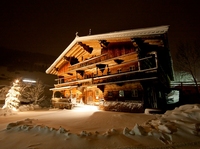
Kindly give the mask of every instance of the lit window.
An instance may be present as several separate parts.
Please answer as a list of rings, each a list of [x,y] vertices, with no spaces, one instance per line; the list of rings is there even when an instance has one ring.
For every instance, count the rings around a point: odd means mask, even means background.
[[[119,97],[124,97],[124,92],[125,91],[121,90],[119,92]]]

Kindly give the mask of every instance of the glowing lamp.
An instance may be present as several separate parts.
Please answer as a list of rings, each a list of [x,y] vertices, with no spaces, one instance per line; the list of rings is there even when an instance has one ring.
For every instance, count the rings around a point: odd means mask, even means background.
[[[36,81],[35,80],[23,79],[23,82],[30,83],[36,83]]]

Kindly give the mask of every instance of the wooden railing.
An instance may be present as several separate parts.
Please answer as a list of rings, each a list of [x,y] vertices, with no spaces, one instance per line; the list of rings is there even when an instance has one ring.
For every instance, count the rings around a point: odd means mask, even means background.
[[[96,56],[87,60],[84,60],[84,61],[77,64],[75,64],[71,66],[68,67],[68,72],[70,71],[79,70],[77,69],[82,69],[84,67],[92,67],[94,65],[102,63],[102,62],[105,63],[108,61],[118,58],[123,58],[121,57],[132,55],[130,54],[134,54],[137,52],[129,52],[131,53],[127,53],[116,57],[111,56],[113,55],[108,55],[108,53],[103,54],[99,56]]]
[[[107,54],[102,54],[102,55],[94,57],[84,61],[77,64],[71,65],[73,66],[68,67],[68,71],[75,70],[82,67],[90,65],[101,62],[107,59]]]
[[[130,76],[134,78],[140,78],[145,77],[147,76],[142,76],[143,72],[149,71],[153,71],[157,70],[157,64],[155,64],[154,59],[155,61],[155,57],[150,56],[134,61],[137,62],[138,62],[135,70],[130,69],[129,71],[125,71],[113,73],[111,74],[107,73],[106,75],[96,76],[98,75],[88,76],[84,76],[83,79],[75,78],[73,80],[67,81],[63,81],[68,79],[66,78],[60,78],[55,80],[58,81],[58,84],[62,84],[64,85],[71,84],[73,82],[84,82],[84,80],[93,78],[91,79],[95,82],[91,82],[95,84],[97,83],[94,83],[99,81],[95,81],[93,80],[98,80],[102,79],[103,82],[116,80],[117,76],[119,79],[119,76],[121,81],[123,78],[123,76],[130,77]],[[124,63],[120,64],[119,63],[119,67],[121,64],[123,67]],[[141,72],[139,76],[137,72]],[[82,64],[79,64],[75,67],[79,67],[77,66]],[[105,78],[109,78],[110,79],[105,79]],[[140,66],[142,63],[142,67]],[[121,77],[122,75],[122,79]],[[113,78],[115,79],[112,79]]]

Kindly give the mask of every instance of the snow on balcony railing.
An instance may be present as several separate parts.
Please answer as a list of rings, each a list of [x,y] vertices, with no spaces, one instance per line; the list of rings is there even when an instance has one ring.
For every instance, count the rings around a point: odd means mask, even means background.
[[[81,67],[89,65],[103,61],[107,59],[107,53],[105,54],[103,54],[99,56],[94,57],[84,61],[77,64],[71,65],[73,66],[68,67],[68,71],[74,70]]]
[[[195,85],[194,81],[181,82],[179,81],[171,81],[170,85],[172,86],[170,87],[181,86],[196,86],[196,83]],[[200,86],[200,81],[199,82],[198,80],[197,85]]]
[[[76,78],[75,80],[75,77],[72,81],[71,79],[69,80],[66,78],[60,78],[55,80],[58,81],[58,84],[64,84],[62,85],[66,84],[64,85],[71,84],[73,82],[80,82],[81,80],[85,80],[90,78],[91,80],[91,78],[96,79],[111,78],[113,77],[126,75],[133,74],[137,72],[142,72],[149,71],[147,72],[153,71],[157,69],[157,65],[154,63],[153,62],[151,66],[150,63],[154,58],[155,60],[155,57],[150,56],[148,57],[142,58],[131,62],[138,62],[136,68],[138,69],[133,70],[131,69],[127,71],[122,71],[110,74],[108,71],[107,74],[101,75],[95,75],[88,77],[89,76],[84,76],[83,79]],[[123,64],[124,65],[127,63],[125,63],[119,64],[123,66],[124,68]],[[141,66],[142,63],[142,68]],[[128,63],[130,63],[129,61]]]

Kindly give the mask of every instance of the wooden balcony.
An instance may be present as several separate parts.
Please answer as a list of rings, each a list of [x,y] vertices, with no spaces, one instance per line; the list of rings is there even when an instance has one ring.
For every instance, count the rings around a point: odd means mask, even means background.
[[[65,78],[57,79],[58,83],[58,84],[54,86],[58,87],[63,86],[80,85],[82,86],[95,85],[100,85],[112,83],[120,83],[144,80],[151,79],[156,79],[157,77],[157,66],[154,62],[154,64],[150,63],[152,60],[152,56],[148,57],[138,60],[139,63],[137,63],[138,65],[134,70],[130,68],[128,71],[115,71],[117,72],[110,74],[112,73],[107,72],[107,74],[102,75],[94,74],[93,76],[89,76],[85,75],[82,79],[77,78],[69,81],[61,81],[63,80],[67,80],[67,78]],[[138,66],[140,65],[141,62],[143,65],[142,67]],[[122,63],[123,64],[118,65],[123,67],[124,64]],[[60,83],[61,82],[63,83]]]
[[[67,81],[68,82],[74,81],[82,79],[93,78],[102,76],[109,75],[109,77],[112,77],[120,73],[128,73],[134,71],[145,71],[151,69],[157,68],[157,61],[155,57],[153,56],[151,56],[139,59],[131,59],[131,58],[136,55],[131,55],[134,53],[129,53],[124,57],[118,56],[120,57],[110,59],[105,61],[103,61],[100,63],[89,64],[81,63],[74,65],[73,66],[73,70],[69,70],[65,73],[70,75],[66,76],[68,77],[56,79],[57,82],[58,80],[58,84],[63,83]],[[83,73],[86,71],[89,71],[87,70],[93,70],[93,72],[88,75]],[[80,73],[82,77],[81,78],[77,77],[77,73]],[[122,60],[122,62],[121,63],[117,63],[116,60]],[[105,67],[103,68],[97,67],[100,65],[104,65]],[[125,57],[127,59],[124,61]],[[86,66],[81,66],[84,65]],[[109,64],[109,68],[108,66]]]
[[[79,70],[87,69],[89,68],[96,67],[97,64],[108,63],[112,61],[117,58],[118,59],[129,59],[131,55],[134,55],[134,57],[137,57],[137,53],[136,52],[133,52],[126,54],[115,57],[111,56],[106,53],[107,54],[102,54],[102,55],[91,58],[87,60],[84,60],[84,61],[77,64],[75,64],[71,66],[68,67],[68,71],[67,71],[68,73],[72,71]]]

